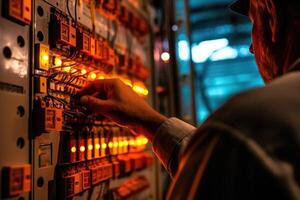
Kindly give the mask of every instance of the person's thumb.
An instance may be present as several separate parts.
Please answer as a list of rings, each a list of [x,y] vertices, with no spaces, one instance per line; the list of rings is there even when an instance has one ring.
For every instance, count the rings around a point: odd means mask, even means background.
[[[112,109],[112,102],[109,100],[104,100],[91,96],[85,95],[87,96],[82,96],[80,99],[80,103],[84,106],[88,108],[91,111],[100,114],[104,114],[104,115]]]

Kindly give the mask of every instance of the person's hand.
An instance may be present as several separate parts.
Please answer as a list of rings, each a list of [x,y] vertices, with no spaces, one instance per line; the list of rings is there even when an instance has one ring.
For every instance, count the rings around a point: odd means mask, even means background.
[[[106,117],[120,125],[127,127],[131,129],[135,132],[139,134],[144,134],[151,142],[153,139],[153,137],[157,129],[167,118],[160,114],[150,107],[148,103],[134,92],[130,87],[126,85],[121,81],[117,79],[106,79],[104,80],[97,80],[93,82],[81,90],[78,94],[81,96],[80,101],[81,104],[88,108],[88,110]]]

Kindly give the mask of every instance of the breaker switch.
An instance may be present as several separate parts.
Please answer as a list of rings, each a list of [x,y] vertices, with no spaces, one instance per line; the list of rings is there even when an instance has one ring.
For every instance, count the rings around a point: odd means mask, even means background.
[[[43,94],[47,93],[47,79],[44,77],[36,77],[35,80],[35,92],[38,93],[43,93]]]
[[[94,58],[97,60],[101,60],[102,58],[102,41],[99,39],[95,39],[95,53]]]
[[[32,8],[31,0],[6,0],[4,1],[3,2],[3,12],[4,16],[17,22],[23,25],[29,25],[31,22],[31,6]]]
[[[35,135],[39,135],[46,132],[58,132],[62,130],[63,124],[63,113],[62,109],[57,108],[47,107],[46,106],[44,101],[36,100],[33,112],[33,117],[36,123],[35,130]]]
[[[90,188],[91,186],[91,180],[90,178],[91,174],[90,170],[83,169],[82,172],[82,182],[83,190],[86,190]]]
[[[97,169],[97,165],[94,163],[90,163],[88,166],[89,171],[90,169],[91,183],[93,186],[99,183],[98,178],[98,173],[97,175],[98,170]]]
[[[86,144],[87,138],[85,136],[84,132],[77,132],[77,138],[78,154],[78,160],[81,161],[85,161],[86,159],[87,154],[85,153],[87,153]]]
[[[31,22],[31,0],[23,0],[22,12],[23,16],[22,17],[24,21],[26,24],[30,24]]]
[[[112,166],[113,164],[113,177],[115,178],[119,177],[120,173],[120,163],[117,161],[113,161]]]
[[[91,37],[90,40],[91,47],[90,48],[90,54],[94,57],[96,54],[96,39],[93,37]]]
[[[132,168],[131,164],[130,159],[129,157],[124,155],[120,155],[119,157],[118,155],[118,159],[120,164],[120,175],[123,176],[131,172]]]
[[[61,154],[60,161],[63,163],[73,163],[77,161],[77,152],[78,150],[77,143],[75,135],[75,133],[71,131],[70,132],[64,131],[65,132],[61,132],[61,148],[63,153]]]
[[[93,142],[94,152],[94,156],[95,158],[99,158],[100,156],[101,147],[99,134],[98,130],[94,130],[93,133]]]
[[[31,191],[31,165],[27,164],[23,164],[25,165],[20,165],[5,167],[2,170],[2,191],[3,197],[10,197],[22,194],[22,193],[26,193]]]
[[[93,142],[93,132],[87,132],[86,148],[87,154],[86,152],[87,158],[87,160],[89,160],[93,159],[94,155],[94,147],[95,149]]]
[[[67,53],[66,50],[71,48],[75,48],[77,45],[77,32],[76,28],[72,25],[68,17],[62,14],[58,11],[52,7],[51,12],[49,27],[49,41],[51,49],[55,49],[59,51],[59,52],[63,51],[63,53]]]
[[[91,55],[91,37],[90,33],[86,31],[81,28],[78,28],[77,31],[77,37],[78,45],[77,45],[81,52],[88,55]],[[95,51],[94,49],[93,51]]]

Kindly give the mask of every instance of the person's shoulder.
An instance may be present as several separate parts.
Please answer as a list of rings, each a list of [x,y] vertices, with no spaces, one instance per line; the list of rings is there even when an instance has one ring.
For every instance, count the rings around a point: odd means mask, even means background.
[[[249,124],[253,126],[253,123],[267,125],[265,124],[284,123],[292,123],[295,119],[295,117],[300,117],[300,94],[299,90],[300,84],[300,72],[295,73],[291,73],[284,76],[261,88],[257,88],[237,95],[232,98],[213,114],[209,120],[215,120],[225,122],[237,126]]]

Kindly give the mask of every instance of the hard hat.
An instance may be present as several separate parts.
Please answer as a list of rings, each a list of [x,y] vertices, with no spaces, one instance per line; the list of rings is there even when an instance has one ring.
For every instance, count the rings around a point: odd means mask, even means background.
[[[231,10],[242,15],[247,16],[248,16],[249,8],[249,4],[250,4],[249,0],[238,0],[236,1],[229,6]]]

